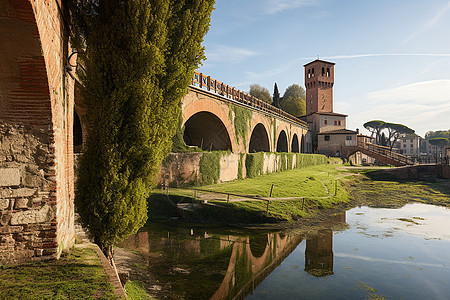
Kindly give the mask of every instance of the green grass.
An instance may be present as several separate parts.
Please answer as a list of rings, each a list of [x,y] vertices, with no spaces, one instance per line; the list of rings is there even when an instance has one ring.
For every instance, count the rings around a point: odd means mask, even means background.
[[[338,165],[320,165],[316,166],[290,170],[263,175],[255,178],[249,178],[241,179],[230,182],[204,186],[201,188],[204,189],[219,192],[234,193],[248,195],[258,195],[262,197],[268,197],[270,193],[271,187],[273,183],[272,197],[322,197],[329,196],[324,187],[325,184],[330,192],[334,192],[334,183],[335,179],[341,176],[345,172],[337,169]]]
[[[269,203],[269,207],[267,215],[267,201],[261,200],[255,200],[231,202],[216,200],[207,201],[217,206],[203,205],[200,210],[186,211],[184,216],[187,220],[197,222],[206,222],[230,224],[257,224],[290,221],[313,216],[322,209],[331,208],[338,204],[347,203],[349,199],[349,195],[345,187],[349,177],[341,178],[348,173],[339,169],[340,165],[320,165],[268,174],[253,178],[240,179],[231,182],[204,186],[200,189],[215,192],[230,193],[240,195],[268,197],[273,183],[272,199]],[[185,189],[171,189],[169,197],[174,202],[193,202],[193,191]],[[167,196],[156,190],[149,200],[149,209],[154,211],[167,202]],[[284,197],[293,197],[293,199],[276,199]],[[176,214],[176,210],[171,209],[171,215]],[[335,197],[336,180],[338,191]],[[163,213],[167,215],[168,209]]]
[[[148,295],[144,286],[142,282],[134,280],[133,281],[129,280],[128,280],[125,285],[125,289],[130,300],[150,300],[155,299]]]
[[[113,293],[113,289],[110,283],[107,275],[104,271],[93,249],[84,248],[86,249],[75,248],[69,253],[64,255],[58,260],[54,260],[42,262],[30,263],[9,267],[4,267],[0,273],[0,299],[117,299]]]

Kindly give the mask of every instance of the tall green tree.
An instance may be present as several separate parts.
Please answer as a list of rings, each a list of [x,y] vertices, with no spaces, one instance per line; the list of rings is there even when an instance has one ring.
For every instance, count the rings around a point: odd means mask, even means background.
[[[80,161],[75,202],[82,221],[88,228],[97,243],[107,256],[112,257],[112,246],[138,230],[147,221],[147,199],[162,160],[171,149],[171,138],[175,133],[180,113],[181,98],[186,92],[194,70],[205,56],[201,43],[208,29],[214,0],[71,0],[70,7],[73,19],[73,29],[76,35],[75,44],[79,49],[79,57],[84,71],[79,74],[84,86],[83,98],[87,108],[87,118],[88,135],[85,151]]]
[[[304,102],[306,98],[306,93],[304,89],[304,88],[297,84],[293,84],[287,87],[283,96],[283,99],[286,99],[292,96],[296,98],[300,98],[303,99]]]
[[[386,122],[384,126],[387,130],[388,134],[387,137],[388,148],[389,147],[391,151],[394,146],[394,145],[401,136],[413,134],[415,131],[407,126],[402,124],[390,123]]]
[[[425,134],[425,138],[428,139],[440,137],[446,138],[450,139],[450,130],[439,130],[437,131],[429,131]]]
[[[279,108],[280,106],[280,95],[278,90],[277,83],[275,83],[274,86],[273,100],[273,104],[274,106]]]
[[[298,117],[302,116],[306,114],[306,104],[304,100],[300,98],[292,97],[294,96],[289,96],[287,99],[283,97],[283,101],[281,103],[281,108],[288,113],[296,117]]]
[[[257,98],[270,104],[272,104],[272,98],[268,89],[258,84],[251,84],[250,87],[249,94]]]
[[[306,103],[304,99],[306,98],[306,94],[304,90],[299,84],[293,84],[286,88],[286,89],[282,99],[280,102],[280,106],[283,110],[296,117],[302,116],[306,114]]]
[[[376,144],[385,146],[385,139],[382,139],[382,132],[385,128],[385,126],[386,122],[378,120],[373,120],[363,124],[364,127],[371,132],[371,137],[374,137],[375,134],[375,142]]]

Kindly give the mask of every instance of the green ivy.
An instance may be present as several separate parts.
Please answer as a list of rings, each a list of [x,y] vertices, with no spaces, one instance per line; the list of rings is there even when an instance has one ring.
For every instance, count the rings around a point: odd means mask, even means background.
[[[227,152],[221,151],[216,151],[212,152],[204,152],[200,160],[200,171],[202,180],[202,184],[205,185],[212,184],[217,182],[220,176],[220,160],[222,155]]]
[[[257,153],[250,153],[246,155],[246,159],[245,164],[247,173],[247,177],[252,178],[263,174],[264,156],[264,152],[259,152]]]
[[[238,164],[238,179],[242,179],[243,177],[243,160],[245,155],[244,153],[240,153],[240,156]]]
[[[251,125],[251,121],[253,113],[251,110],[240,106],[234,105],[230,103],[229,106],[230,110],[229,111],[229,116],[230,120],[233,120],[236,138],[244,142],[245,146],[247,142],[247,133]],[[232,112],[235,114],[233,119]]]

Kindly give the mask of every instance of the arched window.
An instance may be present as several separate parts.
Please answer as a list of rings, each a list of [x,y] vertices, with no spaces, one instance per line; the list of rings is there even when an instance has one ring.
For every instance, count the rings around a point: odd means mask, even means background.
[[[311,73],[312,75],[310,76],[314,77],[314,68],[312,68],[312,72]]]
[[[312,70],[308,69],[308,73],[307,77],[310,78],[311,78],[311,72],[310,71]]]
[[[329,77],[330,77],[330,70],[331,69],[327,68],[326,76]]]
[[[325,74],[325,69],[326,68],[322,67],[322,76],[326,75]]]

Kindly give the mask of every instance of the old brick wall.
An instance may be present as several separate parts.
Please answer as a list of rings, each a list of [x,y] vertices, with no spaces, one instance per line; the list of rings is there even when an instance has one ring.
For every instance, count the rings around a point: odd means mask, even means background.
[[[65,70],[65,62],[70,51],[67,26],[62,18],[65,10],[60,1],[0,0],[0,102],[0,264],[7,264],[58,257],[63,249],[72,246],[74,238],[73,216],[74,212],[73,203],[74,192],[73,177],[72,129],[73,117],[73,80]]]

